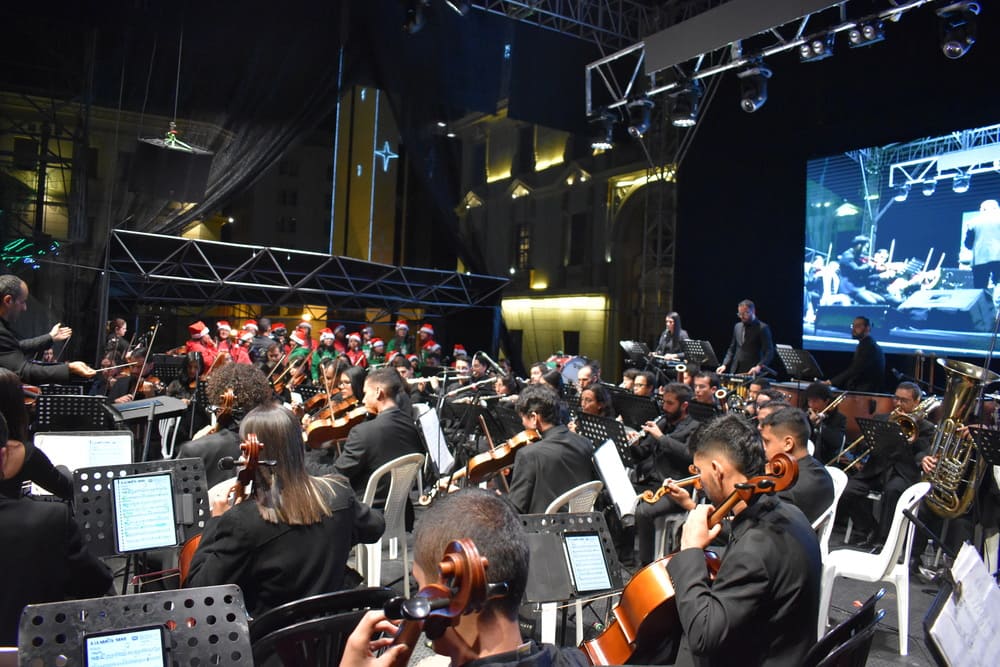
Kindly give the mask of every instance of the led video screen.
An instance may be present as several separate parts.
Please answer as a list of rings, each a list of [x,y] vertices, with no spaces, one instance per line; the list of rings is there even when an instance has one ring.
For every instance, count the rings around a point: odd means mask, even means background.
[[[1000,296],[1000,124],[882,146],[863,148],[807,162],[806,222],[804,265],[803,318],[803,347],[815,350],[852,350],[851,325],[856,315],[870,318],[873,336],[887,352],[910,353],[917,351],[947,355],[980,355],[990,347]]]

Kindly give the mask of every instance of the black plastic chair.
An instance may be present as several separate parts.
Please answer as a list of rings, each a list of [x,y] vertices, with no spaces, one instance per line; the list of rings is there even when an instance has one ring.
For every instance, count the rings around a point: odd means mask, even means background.
[[[816,667],[864,667],[867,661],[874,635],[878,624],[885,615],[885,610],[879,610],[868,625],[859,630],[851,637],[837,647],[819,663]]]
[[[871,624],[876,615],[876,603],[882,599],[886,592],[884,588],[879,590],[874,594],[852,615],[826,633],[809,651],[803,661],[803,667],[814,667],[822,663],[826,657],[856,634]]]
[[[363,588],[314,596],[282,605],[265,613],[250,624],[250,636],[255,664],[280,664],[286,667],[337,665],[347,637],[368,610],[381,607],[398,594],[387,588]]]

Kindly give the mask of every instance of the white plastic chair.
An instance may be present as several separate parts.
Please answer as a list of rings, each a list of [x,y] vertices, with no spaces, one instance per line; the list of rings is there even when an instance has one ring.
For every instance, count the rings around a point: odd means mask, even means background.
[[[565,505],[569,505],[568,512],[575,513],[588,512],[592,511],[595,502],[603,487],[603,483],[599,481],[590,481],[575,487],[565,492],[556,498],[549,504],[544,513],[549,514],[557,513]]]
[[[834,525],[836,517],[836,510],[841,496],[848,482],[847,474],[842,469],[827,465],[826,469],[832,478],[834,490],[834,496],[832,504],[823,514],[814,521],[812,525],[819,539],[822,559],[825,563],[829,550],[829,541]]]
[[[161,439],[161,454],[163,459],[173,459],[175,444],[180,425],[181,416],[177,416],[166,418],[159,420],[158,427]]]
[[[367,586],[374,587],[381,586],[381,561],[383,540],[388,537],[390,550],[389,558],[394,560],[397,556],[396,548],[398,543],[402,544],[404,594],[409,597],[410,591],[408,571],[408,549],[405,531],[405,505],[417,474],[424,462],[424,454],[416,453],[400,457],[386,463],[373,472],[368,481],[362,502],[370,506],[374,500],[380,480],[387,474],[391,475],[389,490],[383,512],[385,521],[385,531],[382,537],[373,544],[357,544],[356,565],[363,575]]]
[[[921,482],[911,486],[904,491],[896,505],[890,530],[883,548],[877,553],[871,554],[849,549],[840,549],[830,552],[823,565],[817,637],[821,638],[825,632],[835,577],[840,576],[866,582],[885,582],[893,584],[896,588],[900,655],[907,655],[909,596],[909,563],[914,528],[911,523],[903,514],[904,510],[914,511],[930,488],[930,484]]]

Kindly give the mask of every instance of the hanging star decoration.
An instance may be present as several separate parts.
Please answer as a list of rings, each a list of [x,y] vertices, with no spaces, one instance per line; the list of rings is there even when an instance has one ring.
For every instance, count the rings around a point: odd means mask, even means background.
[[[390,160],[400,157],[395,153],[393,152],[387,139],[384,143],[382,148],[374,151],[374,155],[382,159],[383,167],[383,172],[388,172]]]

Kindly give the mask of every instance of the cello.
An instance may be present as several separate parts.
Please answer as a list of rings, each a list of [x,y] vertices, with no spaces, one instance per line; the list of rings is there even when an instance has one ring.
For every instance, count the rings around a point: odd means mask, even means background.
[[[598,637],[584,642],[580,647],[593,665],[616,665],[630,663],[638,652],[642,658],[649,658],[641,653],[644,649],[658,647],[671,630],[679,628],[674,589],[666,568],[672,555],[657,560],[638,571],[624,588],[619,603],[612,611],[613,618]],[[708,524],[710,528],[720,523],[740,501],[747,502],[756,495],[781,491],[793,485],[798,476],[798,462],[786,453],[778,453],[768,463],[769,473],[753,477],[738,485],[729,496],[709,517]],[[722,562],[715,553],[705,551],[706,566],[713,580]],[[637,663],[646,663],[648,659],[638,659]]]

